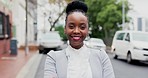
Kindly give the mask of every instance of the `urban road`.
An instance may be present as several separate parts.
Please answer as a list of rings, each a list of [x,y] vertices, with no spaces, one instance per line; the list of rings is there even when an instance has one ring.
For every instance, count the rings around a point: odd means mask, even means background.
[[[133,64],[129,64],[125,61],[127,60],[117,59],[113,59],[113,58],[112,54],[108,53],[109,56],[112,63],[116,78],[148,78],[148,64],[138,62]],[[40,64],[36,73],[36,74],[35,78],[43,78],[44,67],[44,63],[46,58],[46,54],[45,56],[44,54],[41,60]]]

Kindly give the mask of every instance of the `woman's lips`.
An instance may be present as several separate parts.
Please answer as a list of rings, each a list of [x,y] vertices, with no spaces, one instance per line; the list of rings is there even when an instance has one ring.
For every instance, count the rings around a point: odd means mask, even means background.
[[[72,37],[72,39],[78,41],[76,40],[80,40],[80,37],[76,36],[78,37],[73,36],[75,37]]]

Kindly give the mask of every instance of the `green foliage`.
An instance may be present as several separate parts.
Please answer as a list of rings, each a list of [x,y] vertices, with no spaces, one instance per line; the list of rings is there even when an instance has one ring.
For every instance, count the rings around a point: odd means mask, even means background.
[[[67,39],[67,38],[64,32],[64,27],[62,26],[57,26],[56,28],[55,26],[55,31],[59,31],[59,33],[63,41],[66,41]]]
[[[89,9],[88,10],[88,15],[90,24],[89,24],[92,29],[91,32],[92,32],[91,36],[93,37],[102,38],[102,39],[107,38],[113,37],[113,36],[115,32],[116,31],[120,29],[122,29],[116,25],[118,24],[116,23],[121,24],[122,24],[122,3],[121,1],[123,0],[85,0],[86,5],[87,4]],[[125,0],[125,17],[129,9],[128,5],[129,5],[127,1]],[[126,16],[125,19],[126,17],[126,22],[128,22],[128,20]]]

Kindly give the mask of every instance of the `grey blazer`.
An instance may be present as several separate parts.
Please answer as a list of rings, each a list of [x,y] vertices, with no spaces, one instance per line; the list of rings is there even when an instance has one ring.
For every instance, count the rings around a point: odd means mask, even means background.
[[[65,50],[66,49],[59,51],[52,51],[47,54],[47,57],[45,63],[44,74],[44,78],[68,78],[66,77],[67,75],[67,67],[68,61]],[[91,49],[89,47],[90,53],[91,51],[90,58],[89,58],[92,74],[92,78],[115,78],[114,73],[112,66],[112,65],[108,56],[105,51],[101,50]]]

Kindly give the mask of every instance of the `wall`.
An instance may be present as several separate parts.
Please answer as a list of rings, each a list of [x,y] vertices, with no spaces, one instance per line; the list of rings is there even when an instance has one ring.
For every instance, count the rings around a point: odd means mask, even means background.
[[[25,6],[26,8],[25,1],[26,0],[14,0],[13,3],[13,8],[12,6],[13,14],[13,22],[14,22],[13,26],[16,26],[16,38],[18,41],[18,47],[23,46],[25,45],[26,31],[26,13]],[[29,12],[28,15],[28,30],[27,28],[28,32],[28,41],[29,43],[34,41],[34,23],[33,25],[34,21],[34,17],[31,15],[33,15],[32,11],[34,11],[29,9],[31,7],[28,7]]]
[[[12,32],[11,34],[11,30],[12,25],[11,27],[12,23],[12,13],[10,8],[8,7],[10,6],[6,6],[8,5],[3,2],[5,1],[0,1],[0,12],[4,14],[3,17],[3,23],[2,21],[3,25],[2,23],[3,28],[2,26],[3,30],[3,35],[1,35],[0,42],[0,54],[7,53],[11,52],[10,51],[10,41],[12,34],[11,36]],[[6,22],[6,17],[4,16],[9,16],[9,23]],[[9,27],[6,26],[9,24]],[[10,33],[6,32],[9,31]],[[9,28],[9,30],[6,29]]]

